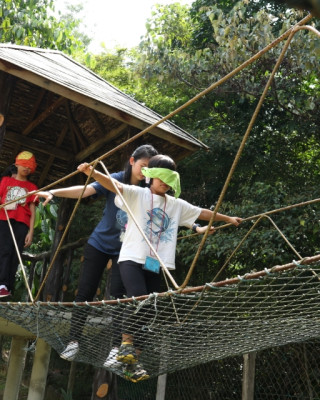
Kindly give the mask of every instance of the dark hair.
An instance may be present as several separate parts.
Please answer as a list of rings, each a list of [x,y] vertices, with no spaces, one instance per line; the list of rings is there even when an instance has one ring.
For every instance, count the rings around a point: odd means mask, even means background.
[[[148,165],[148,168],[166,168],[171,170],[176,171],[176,165],[174,161],[169,156],[161,154],[160,154],[151,158]],[[151,186],[153,179],[154,178],[150,178],[150,180],[148,184],[149,188]]]
[[[17,173],[17,168],[15,164],[11,164],[13,165],[8,166],[3,172],[0,177],[2,178],[3,177],[11,177],[12,175]]]
[[[174,161],[168,156],[167,155],[159,154],[160,155],[156,155],[150,159],[148,166],[150,168],[165,168],[176,171],[176,165]]]
[[[158,154],[157,150],[151,145],[147,144],[146,145],[142,145],[135,149],[136,150],[132,153],[131,157],[133,157],[135,162],[136,161],[145,158],[149,159]],[[123,182],[126,184],[130,184],[131,177],[132,171],[132,165],[130,164],[130,160],[128,160],[124,168],[124,178]]]

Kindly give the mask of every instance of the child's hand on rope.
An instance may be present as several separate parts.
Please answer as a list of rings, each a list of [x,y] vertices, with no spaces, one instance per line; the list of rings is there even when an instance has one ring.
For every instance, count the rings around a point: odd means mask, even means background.
[[[88,176],[91,174],[92,166],[88,163],[83,163],[81,164],[77,167],[78,171],[82,172]]]
[[[198,226],[197,229],[197,233],[201,234],[205,234],[206,230],[207,232],[208,226],[208,225],[204,226]],[[215,231],[215,228],[212,226],[211,225],[208,235],[212,235]]]
[[[36,193],[37,199],[41,197],[45,198],[45,201],[43,202],[43,206],[45,206],[51,201],[54,196],[53,195],[50,191],[38,191],[40,192]]]
[[[229,221],[228,222],[236,226],[237,226],[241,223],[243,219],[239,217],[229,217]]]

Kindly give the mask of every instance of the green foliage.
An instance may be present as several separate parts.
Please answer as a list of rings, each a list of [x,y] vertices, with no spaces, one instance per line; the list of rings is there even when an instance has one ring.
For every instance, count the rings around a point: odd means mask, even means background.
[[[310,199],[318,196],[319,158],[319,80],[315,72],[319,69],[319,57],[320,41],[316,35],[303,31],[295,35],[284,61],[281,65],[246,145],[228,189],[221,212],[246,217],[253,214]],[[159,8],[147,26],[148,31],[139,48],[140,52],[133,66],[136,79],[140,78],[138,96],[145,94],[146,104],[165,115],[228,73],[262,49],[302,18],[302,13],[265,2],[223,2],[215,3],[199,0],[194,3],[190,11],[184,10],[185,21],[181,22],[182,17],[174,21],[172,33],[188,31],[185,41],[173,41],[169,31],[170,23],[164,28],[162,23],[164,15],[169,15],[171,23],[175,17],[174,8]],[[180,163],[179,168],[182,178],[183,198],[202,207],[215,205],[258,100],[282,49],[283,42],[244,70],[192,105],[175,117],[175,121],[208,145],[211,149],[206,153],[199,152]],[[247,240],[228,269],[229,275],[257,268],[262,268],[285,262],[295,256],[284,242],[268,220],[263,220]],[[301,253],[307,255],[318,251],[317,236],[319,225],[317,218],[317,206],[296,209],[274,217],[276,222]],[[195,274],[194,284],[213,278],[242,236],[242,227],[238,229],[228,228],[228,233],[220,232],[209,238],[201,254],[199,265],[206,266],[205,270],[199,268]],[[177,257],[177,276],[185,274],[185,265],[190,265],[199,240],[194,238],[179,241]]]
[[[52,0],[33,0],[29,1],[19,0],[0,0],[0,42],[5,43],[13,43],[27,46],[61,50],[71,54],[77,51],[85,49],[90,40],[86,35],[82,34],[77,30],[81,21],[70,14],[67,14],[59,19],[53,15],[54,3]],[[79,11],[81,5],[76,8],[71,8],[71,12]]]
[[[36,209],[36,216],[35,220],[33,241],[31,245],[26,251],[30,254],[40,254],[51,249],[52,242],[54,237],[57,214],[57,204],[49,204],[45,206],[40,202]],[[28,295],[22,270],[23,269],[19,268],[16,275],[14,299],[18,301],[22,299],[26,299]],[[40,279],[43,269],[43,261],[37,261],[34,267],[33,284],[31,291],[34,296],[36,294],[40,285]],[[28,276],[31,265],[30,261],[24,262],[26,274]]]
[[[64,400],[71,400],[73,399],[72,395],[72,391],[67,390],[69,391],[66,392],[63,388],[61,388],[61,392]]]
[[[58,204],[50,203],[45,206],[40,202],[36,210],[35,226],[33,242],[30,247],[29,251],[34,254],[49,250],[50,250],[52,242],[54,238],[55,228],[58,208],[57,205]]]
[[[93,71],[106,80],[125,92],[129,93],[134,91],[134,85],[131,79],[131,73],[129,68],[130,58],[134,51],[135,50],[129,50],[125,48],[118,47],[112,50],[104,48],[103,52],[97,55],[90,55],[90,58],[87,58],[87,55],[83,54],[82,61],[88,65]]]
[[[249,272],[287,263],[299,259],[298,255],[293,251],[269,219],[264,217],[256,226],[231,259],[220,275],[218,281]],[[319,215],[320,209],[320,203],[315,204],[273,214],[269,216],[296,251],[303,257],[318,252],[320,248],[318,238],[320,227]],[[198,260],[196,269],[191,281],[193,285],[211,281],[216,275],[257,219],[255,218],[241,224],[238,228],[230,227],[220,230],[208,238]],[[306,200],[303,194],[288,195],[282,185],[269,185],[257,182],[243,194],[241,205],[236,205],[226,202],[220,211],[229,215],[254,216],[292,204],[298,204]],[[177,272],[180,279],[184,279],[185,265],[190,266],[196,251],[200,243],[201,237],[191,237],[178,241],[177,254]],[[217,226],[221,224],[213,224]]]

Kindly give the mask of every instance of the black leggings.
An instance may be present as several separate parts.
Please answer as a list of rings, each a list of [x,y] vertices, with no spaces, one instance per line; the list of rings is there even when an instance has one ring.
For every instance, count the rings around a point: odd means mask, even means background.
[[[19,259],[17,253],[9,226],[8,222],[0,219],[0,284],[6,286],[9,291],[13,294],[14,289],[15,277],[19,263]],[[24,247],[26,235],[28,234],[29,228],[26,224],[10,219],[10,223],[13,231],[20,255]]]
[[[151,293],[160,291],[161,275],[142,269],[143,265],[132,261],[122,261],[124,262],[119,262],[120,272],[123,283],[126,290],[127,297],[146,295]],[[122,329],[122,333],[134,336],[136,335],[135,341],[137,346],[141,348],[143,344],[145,335],[143,332],[143,327],[148,325],[154,314],[153,308],[150,304],[142,307],[137,313],[134,313],[135,309],[128,306],[125,311]]]
[[[110,292],[111,296],[115,298],[122,298],[125,294],[125,289],[120,276],[119,266],[117,262],[118,256],[107,254],[100,251],[91,245],[87,243],[84,250],[84,260],[78,286],[78,291],[74,302],[79,302],[92,301],[97,291],[98,286],[104,271],[109,260],[112,259],[112,266]],[[81,336],[81,333],[87,317],[87,314],[82,306],[74,309],[71,321],[70,340],[79,340]],[[113,329],[114,335],[117,342],[120,342],[120,333],[121,329],[118,323],[113,323]]]

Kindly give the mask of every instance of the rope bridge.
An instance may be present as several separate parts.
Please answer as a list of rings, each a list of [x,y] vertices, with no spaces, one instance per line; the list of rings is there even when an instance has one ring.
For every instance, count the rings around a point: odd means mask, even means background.
[[[139,359],[152,377],[227,357],[291,343],[295,343],[320,336],[320,254],[299,261],[224,281],[207,284],[200,287],[145,296],[135,299],[126,299],[87,303],[0,303],[0,312],[1,316],[27,329],[50,344],[57,352],[61,352],[68,342],[71,318],[71,314],[77,315],[78,321],[83,327],[80,343],[80,350],[76,357],[76,361],[91,364],[97,367],[102,367],[113,345],[113,334],[122,324],[124,312],[128,310],[136,315],[139,321],[139,326],[125,326],[135,331],[136,343],[141,344],[142,352]],[[122,368],[111,369],[117,374],[123,376]],[[80,322],[83,317],[87,319],[84,325]]]

